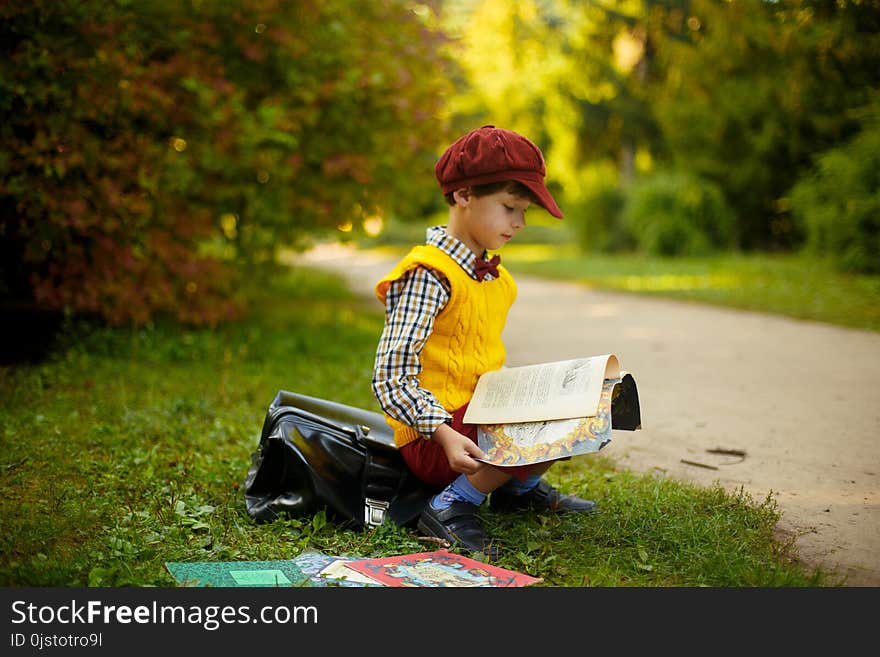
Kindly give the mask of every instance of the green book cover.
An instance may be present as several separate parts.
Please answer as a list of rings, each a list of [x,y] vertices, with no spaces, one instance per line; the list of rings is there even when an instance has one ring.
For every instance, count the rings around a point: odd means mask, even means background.
[[[165,567],[181,586],[202,587],[283,587],[300,586],[308,577],[292,560],[275,560],[271,561],[207,562],[166,562]]]

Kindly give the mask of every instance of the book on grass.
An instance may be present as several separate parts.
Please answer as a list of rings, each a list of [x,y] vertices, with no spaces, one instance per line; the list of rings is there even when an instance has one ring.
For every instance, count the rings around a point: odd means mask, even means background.
[[[350,561],[357,559],[357,557],[327,555],[317,550],[308,550],[301,553],[292,560],[295,564],[308,578],[310,586],[329,587],[350,587],[383,586],[382,584],[346,567]]]
[[[205,562],[166,562],[165,566],[174,579],[182,586],[195,587],[288,587],[301,586],[308,578],[292,560],[274,560],[269,561]]]
[[[431,551],[370,559],[355,560],[347,563],[347,567],[357,571],[389,587],[522,587],[542,581],[542,579],[489,564],[445,550]]]
[[[317,573],[317,577],[331,580],[339,582],[344,582],[350,585],[359,584],[363,586],[384,586],[384,584],[349,566],[354,559],[336,559],[330,563]]]
[[[191,587],[282,587],[327,586],[358,587],[384,585],[359,572],[348,568],[347,564],[358,557],[332,556],[311,550],[302,553],[291,560],[215,562],[165,562],[166,568],[179,585]]]
[[[596,452],[611,442],[611,429],[633,430],[642,428],[637,389],[632,375],[622,370],[615,354],[597,356],[500,369],[485,373],[480,377],[463,419],[467,423],[478,425],[478,444],[487,456],[483,461],[502,466],[517,466]]]

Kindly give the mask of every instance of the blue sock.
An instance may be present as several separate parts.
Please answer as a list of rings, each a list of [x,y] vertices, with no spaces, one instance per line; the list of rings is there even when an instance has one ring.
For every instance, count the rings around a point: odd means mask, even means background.
[[[454,502],[467,502],[479,507],[485,501],[486,495],[481,492],[472,485],[465,475],[461,474],[454,481],[438,494],[432,498],[431,503],[432,508],[439,510],[447,508]]]
[[[522,481],[516,478],[511,478],[504,486],[505,490],[518,495],[527,493],[535,488],[542,478],[542,474],[537,474],[535,475],[529,475],[526,479]]]

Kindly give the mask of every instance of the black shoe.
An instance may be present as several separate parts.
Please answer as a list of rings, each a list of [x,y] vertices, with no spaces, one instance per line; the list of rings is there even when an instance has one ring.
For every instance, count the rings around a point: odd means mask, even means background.
[[[484,531],[479,519],[476,515],[477,506],[466,502],[455,502],[445,509],[435,510],[429,501],[422,512],[418,524],[418,530],[428,536],[444,539],[453,545],[457,545],[469,550],[482,553],[493,559],[498,557],[498,550],[490,538]]]
[[[528,509],[539,511],[553,511],[560,512],[589,513],[595,510],[597,505],[594,501],[583,499],[572,495],[562,494],[542,478],[535,488],[524,494],[518,495],[500,488],[491,493],[490,500],[490,508],[497,511],[508,511]]]

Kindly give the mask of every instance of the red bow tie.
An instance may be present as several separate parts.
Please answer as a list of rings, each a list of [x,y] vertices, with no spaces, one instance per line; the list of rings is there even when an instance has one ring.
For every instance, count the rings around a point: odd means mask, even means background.
[[[500,262],[500,255],[496,255],[489,261],[487,261],[482,258],[477,258],[475,264],[475,273],[478,281],[483,281],[483,280],[487,273],[491,273],[494,277],[498,277],[499,273],[497,268]]]

